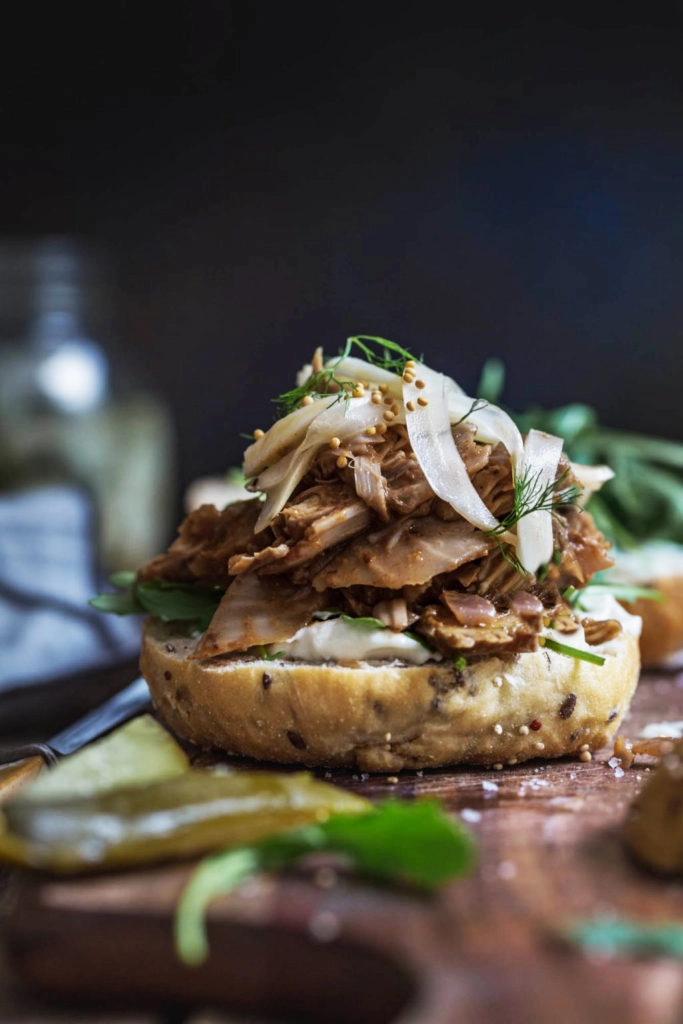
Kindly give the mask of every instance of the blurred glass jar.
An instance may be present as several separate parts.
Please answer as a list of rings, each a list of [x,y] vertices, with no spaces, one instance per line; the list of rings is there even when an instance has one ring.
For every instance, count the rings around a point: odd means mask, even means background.
[[[97,520],[97,543],[102,569],[134,568],[166,545],[174,516],[174,439],[170,412],[159,398],[137,388],[124,367],[112,362],[111,345],[106,343],[111,333],[112,283],[103,258],[69,238],[52,238],[31,242],[0,242],[0,491],[15,490],[55,483],[69,483],[86,490],[93,499]]]

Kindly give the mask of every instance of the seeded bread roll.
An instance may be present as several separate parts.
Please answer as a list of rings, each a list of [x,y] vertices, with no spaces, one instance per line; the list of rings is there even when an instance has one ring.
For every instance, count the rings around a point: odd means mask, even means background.
[[[461,764],[487,765],[514,764],[535,757],[552,758],[601,748],[611,741],[635,691],[639,672],[638,640],[625,632],[593,649],[607,659],[602,667],[545,650],[512,656],[479,658],[460,671],[447,661],[416,666],[393,662],[357,663],[353,665],[319,664],[280,660],[269,661],[233,655],[201,660],[188,660],[197,642],[152,617],[145,623],[140,667],[148,682],[160,717],[177,735],[204,748],[215,748],[264,761],[335,767],[354,767],[366,772],[386,772]]]
[[[643,624],[640,642],[642,663],[644,667],[655,667],[660,665],[677,652],[683,649],[683,575],[652,579],[650,585],[662,595],[663,601],[640,599],[632,603],[624,603],[624,607],[632,614],[640,616]]]

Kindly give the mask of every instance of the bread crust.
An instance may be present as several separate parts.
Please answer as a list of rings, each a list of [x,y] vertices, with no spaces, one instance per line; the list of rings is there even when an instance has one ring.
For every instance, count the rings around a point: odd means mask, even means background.
[[[188,660],[197,642],[153,618],[145,622],[140,667],[148,682],[159,716],[179,737],[204,747],[266,761],[330,767],[354,767],[367,772],[387,772],[462,764],[482,765],[513,764],[536,757],[551,758],[601,748],[611,741],[631,700],[639,675],[638,640],[626,633],[596,649],[607,658],[602,667],[544,650],[504,658],[489,657],[474,661],[461,671],[446,662],[417,666],[400,663],[316,664],[226,656],[203,660]]]
[[[648,599],[640,599],[631,603],[622,602],[629,613],[642,617],[642,631],[640,640],[641,658],[643,667],[655,667],[660,665],[668,658],[683,648],[683,575],[653,579],[648,585],[660,592],[664,598],[661,602]]]

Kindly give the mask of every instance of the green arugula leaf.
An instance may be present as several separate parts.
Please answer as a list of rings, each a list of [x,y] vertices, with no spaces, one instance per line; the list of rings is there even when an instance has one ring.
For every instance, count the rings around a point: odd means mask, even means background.
[[[127,589],[134,586],[136,579],[136,573],[133,571],[119,571],[112,574],[109,578],[111,585],[120,589]]]
[[[120,615],[137,614],[144,614],[145,610],[138,600],[134,590],[127,590],[121,593],[104,593],[96,596],[89,601],[89,605],[99,611]]]
[[[535,406],[523,412],[508,411],[523,433],[534,427],[564,438],[564,450],[573,462],[588,464],[607,463],[615,472],[615,478],[606,482],[600,492],[591,497],[588,506],[599,528],[622,549],[632,548],[647,540],[667,540],[683,545],[683,444],[677,441],[608,428],[600,424],[595,410],[585,404],[574,403],[548,410]],[[477,394],[484,399],[495,402],[504,388],[504,366],[491,362],[484,365]]]
[[[371,629],[385,629],[387,628],[385,623],[378,619],[370,616],[364,617],[353,617],[342,613],[341,617],[343,621],[353,625],[357,625],[363,627]]]
[[[363,814],[333,814],[324,822],[277,834],[250,846],[233,849],[206,858],[199,866],[182,895],[177,908],[174,927],[176,949],[180,958],[188,965],[201,964],[209,953],[204,918],[207,907],[214,899],[231,891],[242,881],[255,873],[277,871],[295,864],[302,856],[323,851],[343,855],[360,874],[383,881],[411,884],[428,891],[471,870],[475,861],[475,842],[468,830],[446,814],[436,800],[405,801],[389,799]]]
[[[167,583],[163,581],[152,581],[136,585],[135,591],[141,604],[146,611],[166,622],[175,621],[186,621],[197,622],[200,629],[205,630],[208,626],[224,593],[220,588],[201,588]]]
[[[271,654],[267,651],[267,647],[262,644],[258,645],[259,653],[259,657],[263,660],[272,661],[277,660],[285,656],[285,651],[277,651]]]
[[[387,629],[386,624],[376,618],[368,616],[364,617],[362,616],[356,617],[348,615],[337,609],[330,609],[313,613],[313,619],[320,621],[327,621],[338,618],[350,624],[375,629]]]
[[[320,621],[327,621],[339,617],[344,613],[339,609],[330,609],[313,612],[312,619]]]
[[[196,587],[159,580],[137,583],[135,573],[118,573],[111,577],[111,583],[122,588],[120,593],[106,593],[98,595],[89,601],[90,606],[100,611],[122,615],[133,614],[151,614],[165,622],[184,621],[194,624],[203,631],[207,628],[225,591],[217,587]]]
[[[662,593],[653,588],[624,583],[593,579],[587,585],[583,591],[578,591],[578,605],[581,606],[581,595],[587,590],[600,590],[613,596],[619,600],[627,603],[642,599],[661,602],[665,599]]]
[[[403,630],[403,635],[414,641],[430,653],[434,653],[436,649],[429,644],[424,637],[411,630]]]

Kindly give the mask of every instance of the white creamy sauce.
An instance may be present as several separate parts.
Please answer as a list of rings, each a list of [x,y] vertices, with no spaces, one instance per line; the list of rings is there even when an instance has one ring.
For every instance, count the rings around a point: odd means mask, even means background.
[[[442,656],[437,652],[429,651],[417,641],[401,633],[354,623],[340,618],[334,618],[303,627],[288,640],[267,645],[268,654],[312,663],[335,662],[344,663],[395,660],[421,665],[429,661],[442,661]],[[625,631],[637,638],[641,633],[641,618],[630,614],[610,595],[589,590],[581,598],[581,613],[594,619],[618,619]],[[574,633],[565,634],[549,629],[542,631],[545,635],[576,648],[602,654],[616,653],[613,641],[591,646],[585,640],[583,628],[579,627]],[[518,685],[519,680],[506,674],[505,678],[512,685]]]
[[[639,616],[633,615],[626,611],[614,596],[599,589],[588,587],[581,595],[579,599],[579,612],[592,619],[597,620],[615,619],[620,622],[625,632],[639,639],[642,628],[642,620]],[[571,634],[572,638],[578,634]],[[573,644],[572,640],[566,641]]]
[[[646,584],[655,579],[683,575],[683,546],[668,542],[658,541],[645,544],[632,551],[613,550],[612,554],[616,565],[605,573],[606,579],[629,584]]]
[[[302,628],[288,640],[269,645],[267,649],[270,656],[281,652],[285,659],[296,659],[312,663],[318,663],[330,661],[347,662],[398,660],[420,665],[430,660],[441,660],[441,655],[428,650],[415,640],[401,633],[396,633],[389,629],[371,628],[364,625],[358,625],[339,618],[318,622]]]

